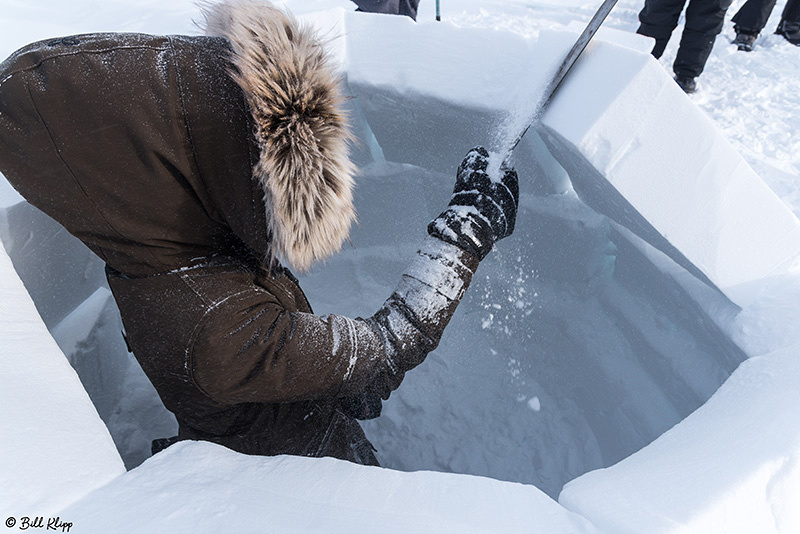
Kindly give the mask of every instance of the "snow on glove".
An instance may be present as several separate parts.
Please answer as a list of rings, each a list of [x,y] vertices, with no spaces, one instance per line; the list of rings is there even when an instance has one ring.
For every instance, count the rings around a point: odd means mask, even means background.
[[[514,229],[519,196],[517,172],[503,162],[500,167],[500,180],[493,180],[487,171],[491,157],[484,147],[476,147],[467,154],[459,167],[453,194],[446,210],[429,225],[428,230],[429,234],[462,248],[481,260],[487,255],[497,241],[512,234]]]

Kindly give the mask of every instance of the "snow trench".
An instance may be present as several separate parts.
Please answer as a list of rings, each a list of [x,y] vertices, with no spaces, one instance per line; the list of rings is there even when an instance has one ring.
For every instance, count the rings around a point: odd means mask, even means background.
[[[554,160],[534,131],[529,133],[514,155],[522,192],[515,234],[501,243],[481,265],[438,349],[413,371],[385,405],[382,417],[363,425],[385,467],[401,470],[430,470],[478,475],[533,484],[555,498],[565,483],[590,470],[610,465],[638,451],[705,402],[746,357],[723,330],[737,309],[698,281],[675,281],[687,273],[626,230],[589,208],[574,192],[563,168]],[[393,291],[414,250],[422,244],[428,222],[446,206],[460,159],[475,144],[493,145],[492,131],[503,118],[436,99],[354,84],[351,104],[358,140],[354,156],[361,169],[355,192],[359,223],[351,235],[353,246],[300,279],[316,313],[370,316]],[[3,242],[47,326],[79,374],[129,469],[148,458],[151,439],[174,435],[176,424],[125,347],[116,305],[106,287],[101,261],[47,217],[25,203],[6,208],[0,218]]]

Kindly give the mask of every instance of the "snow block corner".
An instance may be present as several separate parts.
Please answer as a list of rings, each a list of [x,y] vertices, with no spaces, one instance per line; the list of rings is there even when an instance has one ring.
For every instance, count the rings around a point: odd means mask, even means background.
[[[800,254],[800,223],[786,205],[767,187],[706,116],[692,103],[657,62],[646,54],[604,42],[594,42],[580,59],[541,118],[540,133],[553,154],[568,171],[576,191],[586,203],[624,225],[701,278],[717,287],[742,308],[751,300],[754,282],[784,272]]]
[[[0,505],[3,516],[42,516],[56,512],[125,472],[124,466],[107,429],[101,420],[75,372],[48,332],[4,249],[0,246],[0,417],[3,427],[3,437],[0,441]]]

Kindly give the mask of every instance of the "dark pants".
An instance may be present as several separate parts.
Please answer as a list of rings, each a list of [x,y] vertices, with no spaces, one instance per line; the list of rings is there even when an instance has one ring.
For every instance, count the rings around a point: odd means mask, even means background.
[[[786,5],[782,14],[782,20],[789,23],[796,24],[800,25],[800,0],[788,0]]]
[[[701,74],[713,47],[715,39],[723,27],[725,14],[732,0],[689,0],[686,12],[686,21],[676,59],[673,65],[673,70],[677,75],[695,77]],[[637,33],[657,39],[652,53],[657,59],[662,55],[683,10],[686,0],[646,0],[645,5],[639,15],[640,25]]]
[[[748,0],[739,10],[732,19],[735,24],[736,32],[743,31],[756,34],[761,32],[765,26],[775,5],[777,0]],[[788,0],[782,15],[781,22],[800,24],[800,0]]]
[[[381,13],[402,15],[409,16],[416,21],[417,11],[419,0],[351,0],[359,6],[359,10],[367,12]]]

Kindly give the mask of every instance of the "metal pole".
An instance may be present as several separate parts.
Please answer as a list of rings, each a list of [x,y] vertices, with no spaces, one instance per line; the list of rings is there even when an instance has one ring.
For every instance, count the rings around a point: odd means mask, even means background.
[[[514,140],[508,152],[510,154],[516,147],[532,125],[539,120],[541,114],[550,101],[563,80],[585,48],[588,43],[592,38],[617,2],[617,0],[605,0],[590,21],[563,61],[554,77],[546,88],[537,107],[536,115],[531,122]]]
[[[436,19],[437,21],[441,21],[440,6],[440,0],[436,0]]]

